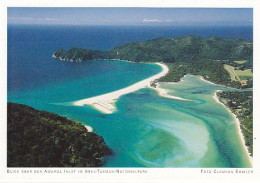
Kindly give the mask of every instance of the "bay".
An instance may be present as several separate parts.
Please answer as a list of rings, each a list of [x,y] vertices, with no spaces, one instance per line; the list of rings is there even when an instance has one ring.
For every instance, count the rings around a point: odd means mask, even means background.
[[[65,62],[52,58],[52,54],[60,47],[69,48],[75,46],[87,48],[107,50],[126,42],[140,40],[144,40],[162,36],[169,37],[174,37],[191,33],[196,35],[207,36],[219,35],[223,37],[243,37],[250,40],[250,33],[243,28],[239,29],[235,28],[218,28],[213,31],[211,27],[187,29],[156,27],[130,27],[73,27],[58,27],[9,26],[8,31],[8,101],[26,104],[38,109],[56,113],[93,127],[95,133],[103,136],[107,144],[114,152],[114,156],[110,157],[105,166],[110,167],[250,167],[250,163],[243,148],[234,119],[224,107],[213,100],[214,91],[221,89],[226,90],[225,88],[207,83],[194,76],[187,76],[178,84],[164,83],[160,86],[172,92],[168,94],[188,99],[188,101],[175,100],[161,97],[154,90],[147,88],[122,96],[116,103],[117,111],[109,115],[103,114],[88,106],[83,107],[66,105],[70,102],[114,91],[128,86],[160,72],[162,68],[153,64],[138,64],[127,62],[105,60],[76,63]]]

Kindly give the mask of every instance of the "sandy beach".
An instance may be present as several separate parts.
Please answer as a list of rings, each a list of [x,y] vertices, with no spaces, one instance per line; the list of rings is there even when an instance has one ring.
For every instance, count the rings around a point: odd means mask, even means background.
[[[136,91],[142,88],[149,87],[151,83],[151,82],[164,76],[169,72],[169,70],[167,66],[161,63],[155,63],[158,65],[162,67],[162,71],[159,73],[153,76],[136,83],[125,88],[112,92],[97,96],[80,100],[73,102],[73,105],[78,106],[90,105],[91,106],[103,113],[108,114],[110,114],[116,111],[115,103],[117,99],[123,95]]]
[[[93,128],[91,126],[87,125],[83,126],[89,131],[87,132],[93,132]]]
[[[216,84],[203,78],[202,76],[199,76],[200,79],[205,82],[209,83],[213,85],[219,85],[217,84]]]
[[[179,100],[188,100],[183,98],[174,96],[172,95],[168,95],[169,90],[161,88],[160,87],[159,83],[156,83],[156,88],[150,86],[151,82],[162,77],[166,75],[169,71],[168,67],[162,63],[155,63],[158,65],[162,67],[162,71],[158,74],[129,86],[125,88],[112,92],[97,96],[80,100],[73,102],[73,105],[78,106],[90,105],[91,106],[97,110],[105,114],[111,114],[116,111],[116,105],[115,107],[116,100],[122,96],[123,95],[136,91],[142,88],[148,87],[155,90],[160,96],[172,99]],[[200,79],[206,82],[216,85],[216,84],[206,80],[201,76],[200,75]],[[184,80],[182,79],[178,82],[168,82],[166,83],[173,84],[178,84]],[[184,77],[187,75],[183,76]]]
[[[213,85],[219,86],[227,88],[231,88],[224,85],[214,83],[205,79],[201,76],[199,76],[200,79],[205,82],[209,83]]]
[[[198,75],[186,74],[181,78],[180,77],[180,81],[176,82],[166,82],[164,83],[174,84],[178,84],[182,82],[183,81],[185,81],[183,79],[188,76],[196,76]],[[213,85],[221,86],[225,87],[227,86],[217,84],[207,80],[202,77],[204,76],[197,76],[203,81],[209,83]]]
[[[184,100],[188,101],[188,100],[183,98],[171,95],[168,95],[168,94],[170,91],[166,89],[162,88],[160,88],[160,84],[158,83],[156,83],[156,88],[154,87],[149,86],[150,88],[156,91],[157,91],[158,94],[163,97],[177,100]],[[168,81],[167,83],[169,83]],[[177,84],[176,82],[175,84]]]
[[[215,92],[213,97],[216,102],[224,106],[234,118],[237,126],[239,135],[242,143],[247,154],[250,161],[251,165],[253,165],[253,157],[250,156],[248,149],[245,144],[245,141],[244,136],[240,127],[240,122],[236,115],[233,113],[232,112],[230,109],[221,102],[220,101],[217,96],[217,92],[222,91],[220,90],[216,90],[216,92]]]
[[[101,95],[93,97],[80,100],[73,102],[73,105],[78,106],[90,105],[91,106],[97,110],[105,114],[111,114],[117,110],[115,104],[118,98],[119,98],[123,95],[133,92],[134,92],[142,88],[148,87],[157,91],[157,92],[160,96],[172,99],[181,100],[188,100],[183,98],[167,94],[170,92],[167,89],[161,88],[159,83],[156,83],[156,87],[152,87],[150,86],[151,82],[164,76],[169,72],[169,70],[167,66],[161,63],[155,63],[158,65],[162,67],[162,71],[159,73],[153,76],[138,82],[125,88],[115,91]],[[240,122],[236,115],[232,113],[233,112],[222,103],[219,100],[216,94],[217,92],[222,90],[217,90],[214,95],[213,97],[216,102],[224,106],[234,118],[237,126],[239,136],[246,152],[251,163],[252,165],[253,161],[253,158],[249,155],[249,151],[245,145],[245,141],[240,126]],[[216,84],[206,80],[201,76],[200,75],[200,79],[211,84],[216,85],[218,84]],[[92,130],[94,129],[88,126],[85,126],[88,130],[90,132],[94,131]],[[180,81],[176,83],[172,82],[168,82],[166,83],[177,84],[183,80]]]

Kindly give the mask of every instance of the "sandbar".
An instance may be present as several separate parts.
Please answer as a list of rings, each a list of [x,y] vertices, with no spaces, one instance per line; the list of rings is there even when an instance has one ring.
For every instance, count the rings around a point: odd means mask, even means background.
[[[125,88],[115,91],[101,95],[93,97],[80,100],[73,102],[73,105],[78,106],[90,105],[101,112],[106,114],[110,114],[116,111],[115,103],[117,99],[121,97],[123,95],[136,91],[142,88],[149,87],[151,83],[151,82],[164,76],[169,72],[169,70],[167,66],[161,63],[155,63],[158,65],[162,67],[162,71],[159,73],[148,78],[138,82]]]
[[[188,100],[183,98],[171,95],[168,94],[170,91],[166,89],[162,88],[160,88],[160,84],[158,83],[156,83],[156,87],[151,87],[150,85],[150,88],[156,90],[159,95],[166,98],[178,100],[184,100],[188,101]],[[167,84],[169,83],[168,81]]]

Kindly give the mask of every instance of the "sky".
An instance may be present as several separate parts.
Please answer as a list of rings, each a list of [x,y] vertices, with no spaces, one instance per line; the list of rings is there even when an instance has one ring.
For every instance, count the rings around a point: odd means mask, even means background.
[[[55,8],[57,7],[49,8],[30,8],[20,7],[22,8],[8,7],[8,24],[28,24],[51,25],[252,25],[253,19],[253,9],[249,8]]]

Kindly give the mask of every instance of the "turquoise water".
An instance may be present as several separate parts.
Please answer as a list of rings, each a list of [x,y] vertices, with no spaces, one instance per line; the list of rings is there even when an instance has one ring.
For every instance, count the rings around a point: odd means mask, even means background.
[[[108,161],[107,166],[136,166],[159,167],[250,167],[249,162],[238,135],[236,126],[232,117],[223,106],[215,102],[213,95],[216,89],[226,89],[201,81],[198,77],[188,76],[179,84],[161,84],[162,87],[172,91],[175,96],[179,96],[192,101],[186,101],[176,100],[159,97],[156,92],[150,89],[143,89],[138,91],[121,97],[117,103],[118,112],[107,117],[103,122],[99,122],[95,129],[107,136],[108,142],[112,148],[117,150],[118,153]],[[104,130],[103,125],[106,126]]]
[[[131,28],[85,27],[78,28],[72,27],[50,27],[17,26],[8,28],[8,101],[26,104],[38,109],[53,112],[93,127],[95,133],[103,136],[107,144],[114,152],[114,156],[110,157],[105,166],[110,167],[249,167],[250,165],[238,135],[236,126],[232,117],[224,107],[213,100],[213,95],[216,90],[224,88],[207,83],[194,76],[186,76],[180,84],[160,84],[164,88],[170,90],[172,95],[181,97],[190,100],[186,101],[176,100],[160,97],[154,90],[146,88],[123,96],[116,102],[117,111],[109,115],[103,114],[88,106],[81,107],[66,105],[70,102],[110,92],[123,88],[160,72],[161,68],[157,65],[151,64],[138,64],[116,61],[96,61],[77,63],[64,62],[51,58],[52,54],[60,47],[69,48],[75,46],[87,48],[108,50],[125,42],[148,39],[164,36],[169,37],[174,37],[178,35],[186,35],[185,31],[180,34],[174,29],[169,30],[164,28],[150,29]],[[234,36],[233,30],[229,34],[223,35],[226,29],[222,28],[220,30],[214,29],[224,37]],[[205,36],[218,35],[210,29],[205,29],[206,34],[196,30]],[[251,35],[250,31],[243,31],[235,37],[242,38],[244,32]],[[195,30],[188,28],[189,34],[197,35]],[[234,30],[244,30],[235,28]]]
[[[158,96],[157,92],[152,89],[145,88],[123,96],[116,103],[117,111],[109,115],[103,114],[88,106],[80,107],[76,106],[60,105],[60,104],[105,93],[119,89],[124,87],[131,83],[126,78],[132,78],[134,74],[140,80],[160,72],[159,66],[151,64],[137,64],[126,62],[104,61],[96,61],[85,64],[86,70],[92,65],[98,66],[104,62],[112,67],[122,67],[122,69],[118,69],[119,73],[115,72],[98,75],[84,77],[77,79],[54,85],[38,87],[34,90],[25,90],[22,92],[13,92],[8,93],[8,101],[16,102],[26,104],[36,108],[60,114],[77,121],[94,127],[94,132],[103,136],[107,144],[114,152],[114,156],[110,157],[105,166],[110,167],[251,167],[238,135],[236,126],[232,117],[226,109],[221,105],[216,103],[213,98],[215,90],[224,88],[210,84],[201,80],[195,76],[188,76],[184,77],[182,82],[175,84],[162,83],[161,87],[171,91],[169,94],[187,99],[187,101],[170,99]],[[107,81],[107,78],[117,78],[120,83],[114,86],[112,79]],[[132,69],[130,76],[124,74],[131,71],[120,72],[129,67]],[[119,78],[120,73],[124,73]],[[132,79],[132,83],[137,82]],[[139,67],[143,69],[134,69]]]
[[[103,94],[117,90],[126,87],[139,81],[147,78],[161,71],[161,67],[154,64],[136,64],[128,62],[103,60],[78,63],[72,63],[51,59],[48,61],[44,61],[48,63],[48,67],[38,72],[30,72],[30,67],[35,68],[35,62],[40,62],[39,65],[42,64],[42,61],[36,61],[26,65],[28,71],[25,75],[27,74],[31,76],[27,81],[23,76],[20,76],[16,70],[10,70],[8,74],[17,79],[13,79],[9,90],[8,91],[8,100],[28,104],[34,103],[37,105],[41,105],[42,103],[49,104],[53,103],[54,104],[73,101],[85,98],[87,98]],[[36,79],[42,77],[41,73],[55,72],[55,69],[60,71],[59,80],[55,80],[55,78],[49,78],[51,82],[46,82],[47,78],[42,81]],[[56,76],[57,78],[57,73],[50,73]],[[48,71],[50,67],[54,71]],[[18,86],[14,85],[19,82]]]

